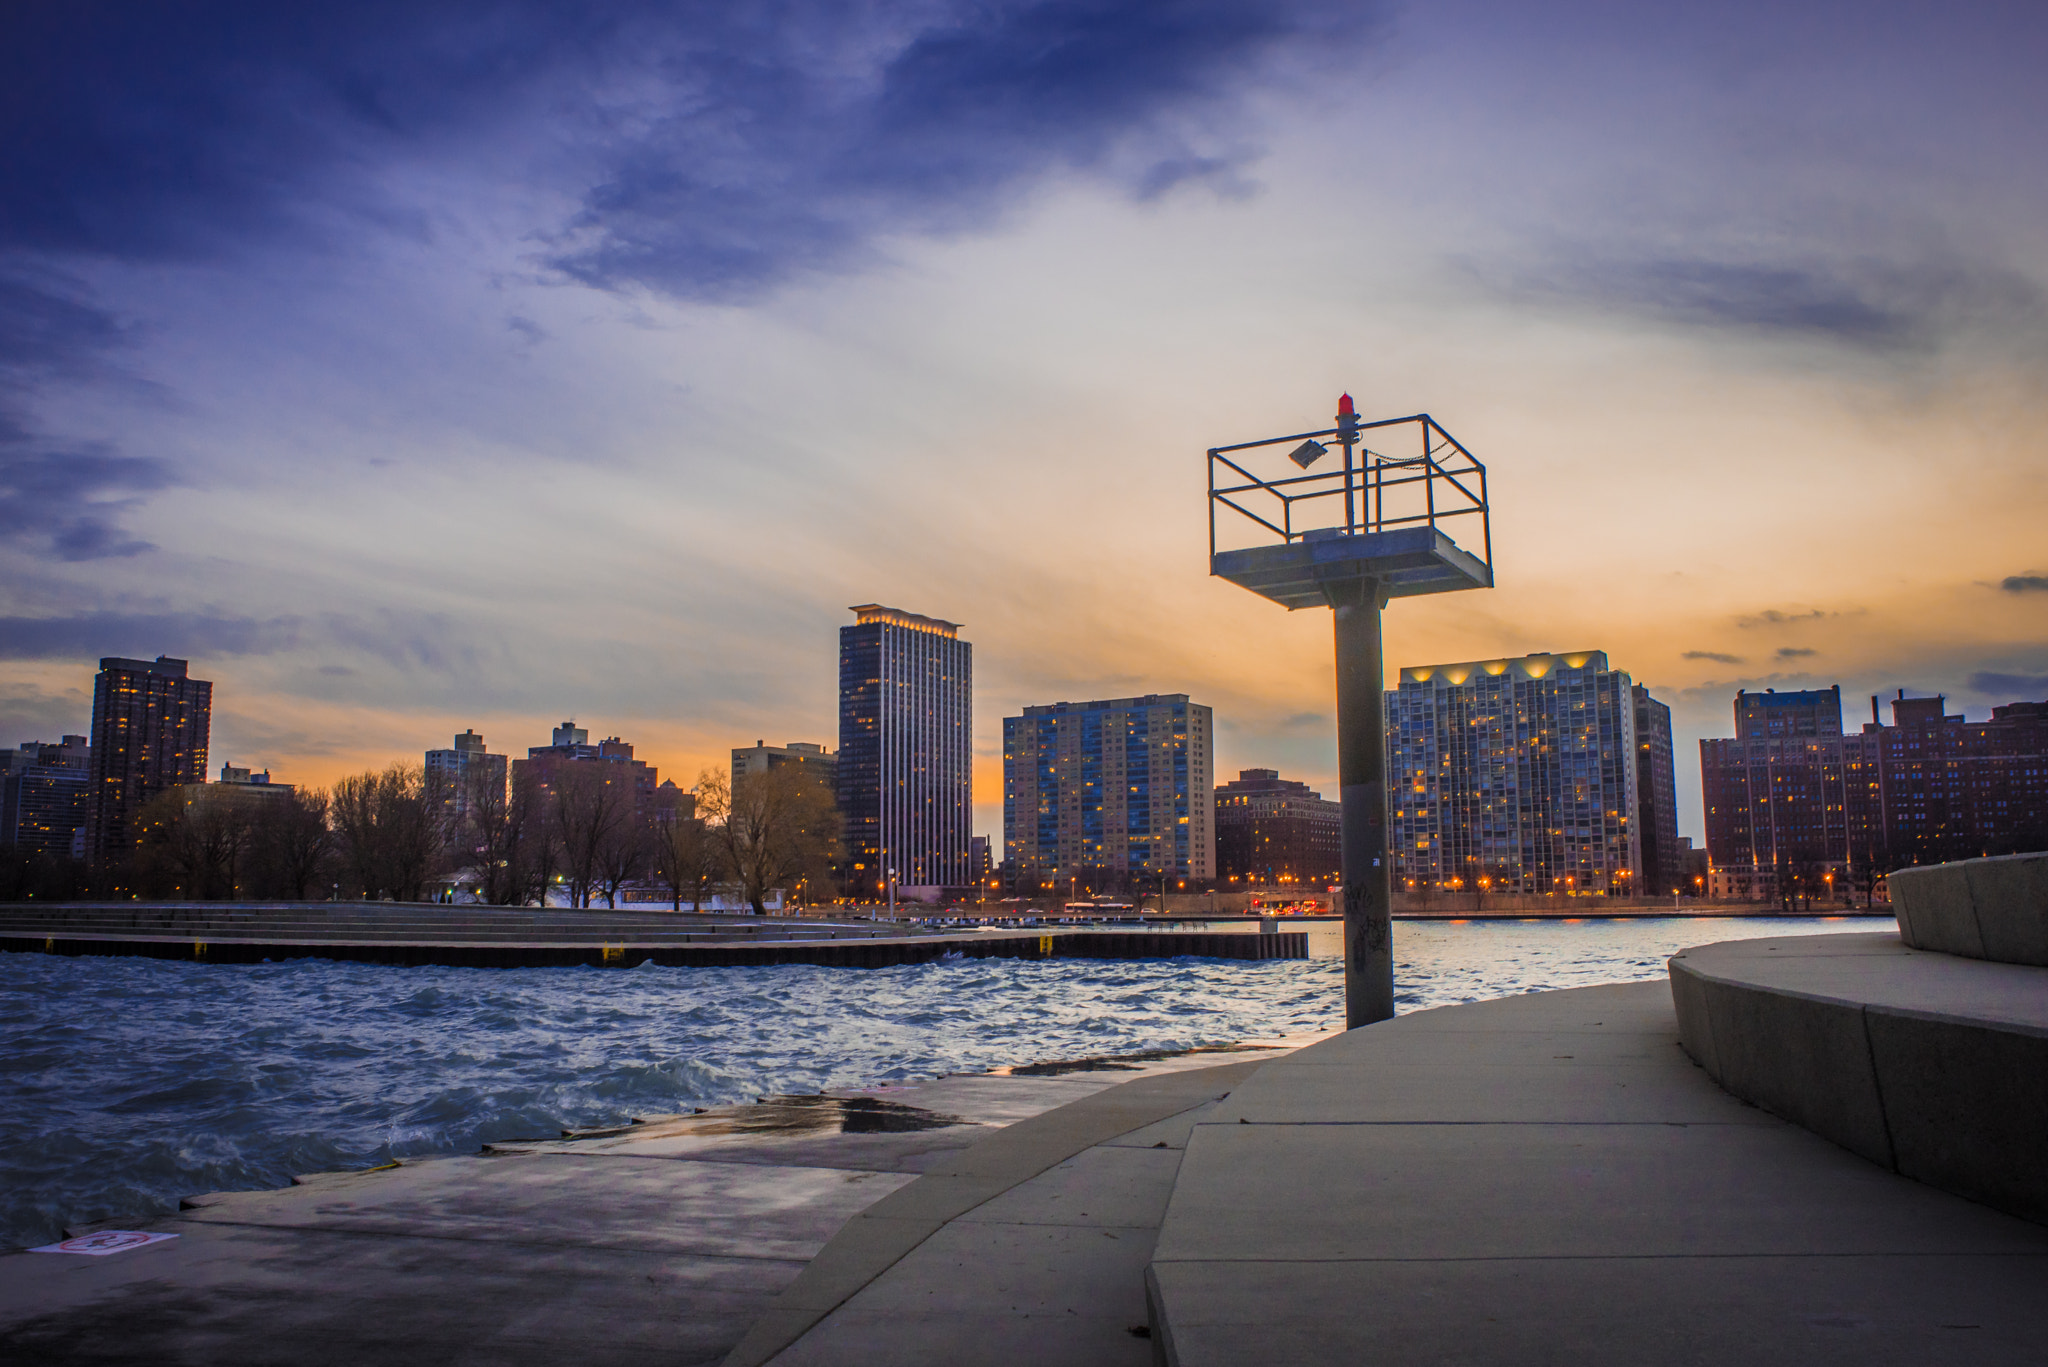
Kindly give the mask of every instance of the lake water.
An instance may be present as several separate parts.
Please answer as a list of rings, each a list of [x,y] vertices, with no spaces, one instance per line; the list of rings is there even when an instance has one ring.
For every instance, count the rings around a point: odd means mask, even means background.
[[[1326,1033],[1342,1023],[1341,964],[1330,958],[1262,963],[1201,959],[1129,961],[963,959],[873,971],[810,967],[485,970],[383,967],[308,960],[248,966],[0,953],[0,1248],[50,1241],[69,1223],[164,1214],[188,1193],[283,1186],[292,1174],[372,1164],[403,1156],[474,1152],[480,1144],[755,1098],[1055,1060]],[[1531,991],[1665,976],[1664,959],[1683,946],[1751,936],[1890,929],[1889,920],[1656,919],[1635,921],[1396,923],[1400,1011]]]

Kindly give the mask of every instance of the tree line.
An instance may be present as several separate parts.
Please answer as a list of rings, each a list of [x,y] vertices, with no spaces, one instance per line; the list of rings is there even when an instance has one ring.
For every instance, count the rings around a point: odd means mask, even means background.
[[[630,771],[599,761],[520,767],[509,784],[478,768],[455,789],[417,764],[401,763],[344,778],[329,789],[274,791],[229,784],[186,785],[157,795],[137,814],[138,843],[125,869],[79,872],[61,885],[44,869],[25,893],[53,901],[122,891],[159,900],[421,900],[453,886],[492,906],[538,905],[557,890],[575,907],[614,906],[628,885],[660,887],[674,910],[699,908],[717,892],[744,899],[758,915],[776,889],[828,899],[840,850],[840,820],[831,794],[815,774],[790,765],[741,778],[707,769],[692,790],[635,791]]]

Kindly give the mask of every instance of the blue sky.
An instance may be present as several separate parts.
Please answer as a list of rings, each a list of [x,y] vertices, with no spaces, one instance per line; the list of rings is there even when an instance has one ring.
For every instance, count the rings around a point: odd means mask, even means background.
[[[2044,513],[2044,19],[2032,7],[1208,4],[505,5],[13,7],[0,31],[0,739],[82,730],[97,656],[183,654],[218,685],[214,757],[312,781],[438,744],[466,725],[515,752],[564,717],[626,739],[685,781],[737,742],[833,738],[835,633],[849,603],[880,601],[964,622],[977,649],[980,828],[994,830],[1000,717],[1032,702],[1174,689],[1218,708],[1220,768],[1267,764],[1326,785],[1334,768],[1326,616],[1285,613],[1204,575],[1203,447],[1319,424],[1343,388],[1371,415],[1430,410],[1492,468],[1499,589],[1393,607],[1389,665],[1601,647],[1678,711],[1684,829],[1698,835],[1695,738],[1724,732],[1735,688],[1843,684],[1846,696],[1940,689],[1969,710],[2048,693],[2048,555]]]

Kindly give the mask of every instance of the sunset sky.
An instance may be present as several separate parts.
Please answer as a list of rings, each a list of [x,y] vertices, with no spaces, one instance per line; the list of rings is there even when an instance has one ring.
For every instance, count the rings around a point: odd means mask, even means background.
[[[1941,691],[1971,717],[2048,688],[2048,11],[2036,5],[1485,3],[747,3],[741,4],[10,5],[0,26],[0,744],[85,730],[97,657],[182,655],[216,685],[212,757],[310,783],[445,744],[464,726],[517,754],[563,719],[624,739],[682,783],[754,739],[836,742],[836,637],[850,604],[878,602],[961,622],[976,652],[977,829],[1000,836],[1000,719],[1027,704],[1182,690],[1217,710],[1219,773],[1266,765],[1335,793],[1329,613],[1290,613],[1207,575],[1203,448],[1326,424],[1346,388],[1368,418],[1429,411],[1490,467],[1498,588],[1392,605],[1388,666],[1598,648],[1675,709],[1682,832],[1700,837],[1697,738],[1727,733],[1736,688],[1842,686],[1852,726],[1876,693]]]

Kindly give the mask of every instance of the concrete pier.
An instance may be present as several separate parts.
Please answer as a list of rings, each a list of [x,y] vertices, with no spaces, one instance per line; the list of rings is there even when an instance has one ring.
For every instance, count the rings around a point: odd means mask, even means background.
[[[8,905],[0,908],[0,950],[72,955],[109,955],[242,964],[306,957],[402,966],[525,967],[741,966],[801,963],[843,967],[879,967],[930,962],[949,955],[977,958],[1159,958],[1192,956],[1258,960],[1309,957],[1305,931],[1258,935],[1246,930],[1027,928],[938,931],[897,924],[655,912],[332,902],[270,905],[229,903]]]

